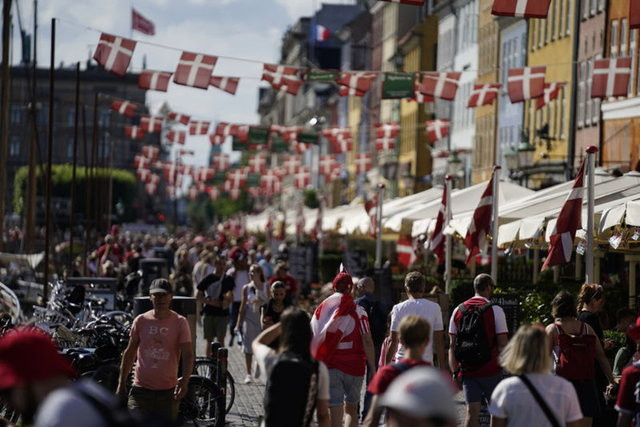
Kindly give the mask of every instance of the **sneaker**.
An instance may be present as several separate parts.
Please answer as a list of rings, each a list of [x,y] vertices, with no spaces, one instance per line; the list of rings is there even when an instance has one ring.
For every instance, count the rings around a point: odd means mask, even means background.
[[[234,344],[234,334],[231,334],[229,341],[229,347],[232,347]]]
[[[249,384],[253,382],[253,380],[251,376],[252,375],[246,375],[246,376],[243,383],[245,384]]]

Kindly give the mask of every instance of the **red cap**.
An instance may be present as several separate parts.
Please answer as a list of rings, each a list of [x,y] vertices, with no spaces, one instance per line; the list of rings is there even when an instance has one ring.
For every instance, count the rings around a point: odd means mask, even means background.
[[[635,341],[636,341],[640,340],[640,318],[639,316],[636,320],[635,325],[632,327],[627,331],[627,335]]]
[[[340,272],[334,279],[332,283],[333,285],[333,289],[338,292],[344,293],[349,291],[349,289],[353,286],[353,282],[352,278],[348,273],[344,272]]]
[[[21,385],[48,379],[57,376],[65,376],[70,377],[74,375],[74,370],[67,360],[61,355],[49,336],[37,329],[32,327],[12,330],[0,338],[0,390],[11,388]]]

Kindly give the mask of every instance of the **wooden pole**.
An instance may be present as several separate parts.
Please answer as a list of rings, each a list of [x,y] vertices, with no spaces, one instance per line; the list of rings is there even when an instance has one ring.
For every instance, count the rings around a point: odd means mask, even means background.
[[[10,80],[10,57],[11,31],[11,9],[12,1],[4,0],[3,5],[2,53],[2,77],[1,90],[2,92],[0,110],[0,250],[3,249],[4,221],[5,214],[6,186],[7,176],[6,172],[8,149],[9,103],[11,83]]]
[[[69,254],[69,273],[71,273],[73,264],[74,232],[75,221],[74,218],[76,206],[77,188],[76,176],[77,172],[77,155],[79,119],[80,99],[80,61],[76,65],[75,105],[73,152],[72,179],[71,209],[70,216],[70,223],[69,227],[70,231]]]
[[[84,193],[85,203],[84,226],[84,239],[83,262],[83,274],[86,278],[88,276],[87,265],[87,253],[89,245],[90,219],[90,209],[91,199],[89,190],[90,186],[89,163],[87,129],[86,106],[83,102],[82,109],[83,133],[83,145],[84,163],[85,167],[84,172]]]
[[[51,180],[52,174],[52,163],[54,119],[54,97],[55,81],[54,77],[55,73],[55,46],[56,24],[56,19],[52,17],[51,24],[51,44],[49,86],[49,112],[48,135],[47,170],[46,185],[45,227],[45,251],[44,264],[43,293],[44,304],[48,301],[48,293],[50,252],[51,234],[51,200],[52,184]]]
[[[30,141],[29,154],[28,183],[27,181],[25,212],[26,216],[24,237],[26,253],[33,253],[35,248],[34,246],[36,223],[36,208],[37,186],[36,168],[38,162],[37,158],[39,138],[37,118],[37,19],[37,9],[38,1],[34,0],[34,21],[32,75],[32,89],[30,106],[32,123],[32,133]]]

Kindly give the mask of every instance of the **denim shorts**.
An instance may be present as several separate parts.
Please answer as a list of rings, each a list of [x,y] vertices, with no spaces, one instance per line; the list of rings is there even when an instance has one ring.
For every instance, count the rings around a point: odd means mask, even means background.
[[[344,403],[357,404],[360,400],[364,376],[353,376],[345,373],[337,369],[329,369],[329,376],[330,396],[329,407],[341,406]]]
[[[495,375],[497,376],[485,377],[463,377],[462,383],[464,396],[467,403],[471,403],[482,402],[483,394],[486,401],[489,402],[494,389],[502,379],[502,375]]]

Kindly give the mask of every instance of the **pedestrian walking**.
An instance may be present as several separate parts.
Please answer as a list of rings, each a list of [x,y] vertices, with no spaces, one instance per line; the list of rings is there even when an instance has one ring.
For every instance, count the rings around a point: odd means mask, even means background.
[[[263,270],[258,264],[253,264],[249,269],[249,273],[251,281],[243,287],[241,303],[237,322],[234,328],[235,333],[242,335],[242,344],[247,374],[243,383],[247,384],[252,382],[252,343],[262,329],[260,321],[260,308],[268,299],[268,287],[265,281]]]
[[[479,426],[478,418],[481,408],[482,399],[489,401],[495,388],[501,379],[501,369],[498,359],[500,351],[506,346],[508,330],[503,309],[491,303],[491,299],[495,285],[490,275],[486,274],[479,274],[473,281],[475,296],[456,307],[452,314],[449,327],[450,340],[449,357],[449,364],[451,371],[460,374],[462,381],[462,387],[467,409],[465,425],[469,427]]]
[[[289,269],[285,261],[281,261],[275,266],[274,273],[270,280],[270,285],[277,281],[283,282],[286,292],[286,297],[289,303],[293,302],[299,291],[298,284],[297,280],[289,273]]]
[[[556,375],[563,377],[572,383],[576,391],[580,403],[580,407],[584,417],[583,426],[591,426],[593,419],[601,415],[602,409],[595,381],[595,361],[602,368],[610,387],[614,387],[614,380],[611,368],[601,345],[594,331],[588,324],[576,319],[577,306],[575,297],[566,291],[560,291],[551,302],[553,318],[556,320],[545,329],[550,339],[550,349],[554,358]]]
[[[489,410],[492,416],[492,427],[512,426],[517,427],[557,427],[561,426],[579,427],[583,418],[576,392],[571,383],[563,378],[552,374],[552,361],[549,351],[549,340],[543,329],[530,325],[521,326],[500,355],[500,362],[504,369],[513,376],[502,380],[495,389],[492,395]]]
[[[329,427],[329,376],[327,368],[324,363],[316,361],[311,357],[310,349],[312,334],[308,314],[300,309],[290,307],[284,311],[280,321],[267,328],[253,341],[252,348],[261,371],[267,383],[264,401],[265,416],[262,425],[266,427],[308,427],[312,421],[314,408],[319,427]],[[279,343],[277,351],[271,347],[277,339]]]
[[[188,382],[192,371],[194,359],[190,329],[186,318],[178,314],[170,309],[173,296],[170,283],[165,279],[155,279],[151,284],[149,292],[153,309],[137,316],[133,321],[129,342],[122,358],[117,394],[127,396],[127,379],[136,360],[132,389],[128,393],[128,406],[170,420],[177,420],[179,402],[188,391]],[[178,369],[180,360],[182,364],[182,379],[178,382]]]
[[[234,281],[233,296],[233,301],[230,307],[229,329],[230,335],[228,346],[234,346],[234,338],[237,338],[238,344],[241,344],[241,337],[235,333],[234,329],[237,322],[240,307],[242,298],[242,289],[250,280],[247,259],[247,252],[239,245],[229,251],[229,258],[234,265],[227,271],[227,275],[231,277]]]
[[[280,317],[284,310],[290,305],[286,299],[286,293],[285,286],[281,281],[276,281],[270,285],[271,298],[261,307],[260,316],[261,327],[264,329],[280,321]]]
[[[398,361],[404,357],[405,348],[399,341],[399,325],[403,318],[410,315],[417,315],[428,321],[431,326],[430,332],[429,343],[425,348],[423,358],[426,362],[433,364],[434,360],[434,345],[436,350],[437,360],[437,365],[443,368],[446,367],[445,357],[444,336],[444,331],[441,308],[438,304],[423,298],[426,284],[426,280],[422,274],[418,272],[409,272],[405,278],[404,287],[408,296],[407,300],[395,305],[391,311],[391,338],[389,347],[387,351],[386,358],[387,363],[390,363],[393,354]]]
[[[630,427],[638,424],[638,418],[640,415],[640,403],[638,399],[640,395],[640,361],[636,360],[623,370],[620,382],[615,408],[618,413],[617,427]],[[627,334],[636,346],[640,345],[640,316],[635,320],[635,325],[628,330]],[[633,422],[635,417],[635,424]]]
[[[325,363],[329,369],[330,383],[330,403],[331,423],[333,427],[343,426],[354,427],[358,424],[357,411],[365,373],[365,365],[369,367],[368,375],[373,376],[376,370],[374,350],[367,315],[363,308],[355,304],[351,294],[353,283],[351,276],[341,271],[332,282],[334,293],[317,306],[311,321],[313,336],[311,352],[314,358]]]

